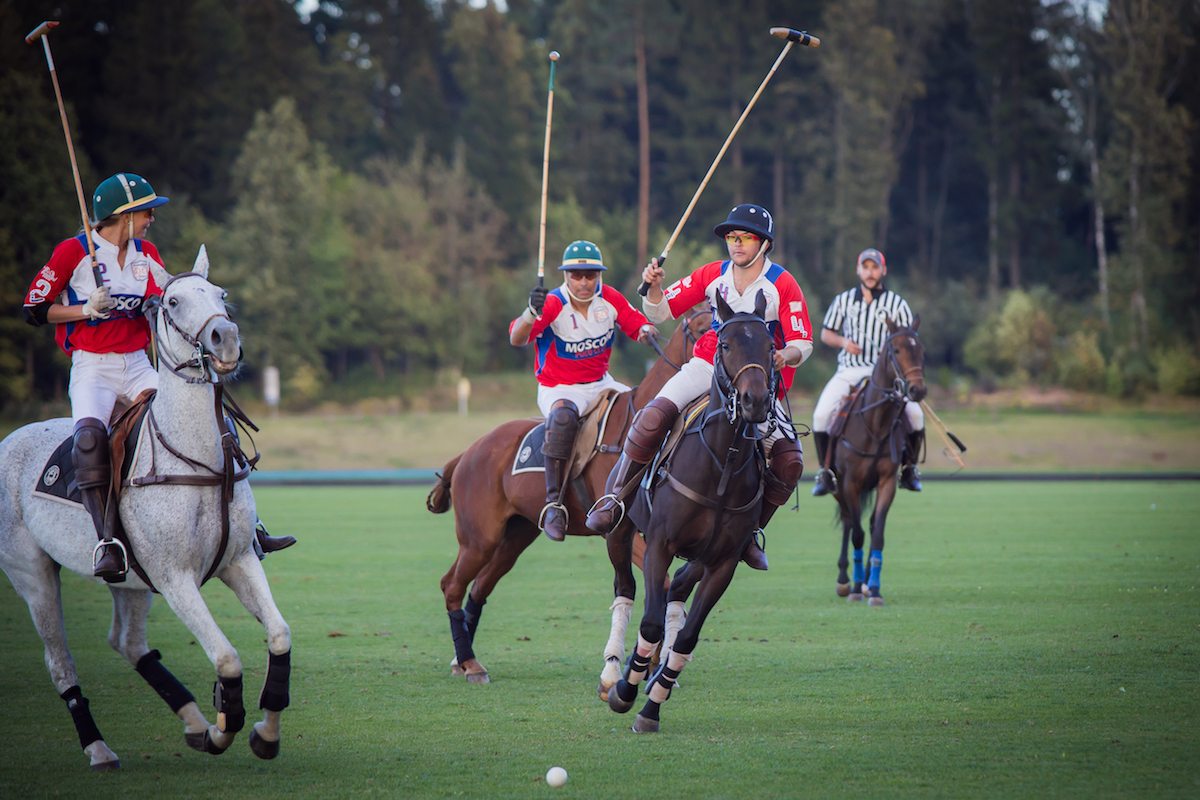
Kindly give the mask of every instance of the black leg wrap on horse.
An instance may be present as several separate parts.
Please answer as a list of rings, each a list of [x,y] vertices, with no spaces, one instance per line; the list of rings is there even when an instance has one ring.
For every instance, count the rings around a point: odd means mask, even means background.
[[[647,700],[646,704],[639,713],[639,716],[651,720],[658,721],[660,718],[659,714],[660,708],[660,704],[651,700]]]
[[[81,688],[77,685],[70,688],[59,696],[65,701],[70,712],[79,737],[81,748],[85,749],[91,744],[104,738],[95,723],[89,710],[89,701],[82,695]]]
[[[468,593],[463,611],[464,615],[464,622],[470,637],[470,640],[472,644],[486,600],[481,603],[474,600],[475,599]]]
[[[189,703],[194,702],[195,698],[190,691],[179,682],[166,668],[161,665],[161,655],[159,651],[152,650],[140,659],[135,667],[136,671],[156,692],[167,704],[172,711],[176,713]]]
[[[219,677],[214,686],[214,706],[218,714],[217,729],[225,733],[236,733],[244,727],[245,719],[245,711],[243,703],[243,683],[242,676],[232,678]]]
[[[280,655],[269,653],[269,665],[263,689],[260,695],[258,707],[267,711],[280,712],[289,706],[290,702],[289,690],[290,678],[290,650]]]
[[[459,665],[475,658],[472,645],[472,635],[466,624],[464,611],[462,609],[448,612],[456,659]]]

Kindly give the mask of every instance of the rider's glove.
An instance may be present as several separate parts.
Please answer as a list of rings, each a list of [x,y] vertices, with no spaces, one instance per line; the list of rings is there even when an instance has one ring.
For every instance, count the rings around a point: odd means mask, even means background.
[[[529,307],[535,316],[540,316],[543,309],[546,298],[549,294],[549,290],[542,286],[537,286],[531,291],[529,299]]]
[[[82,309],[83,313],[93,320],[109,319],[108,311],[117,305],[111,298],[108,286],[102,285],[92,292]]]

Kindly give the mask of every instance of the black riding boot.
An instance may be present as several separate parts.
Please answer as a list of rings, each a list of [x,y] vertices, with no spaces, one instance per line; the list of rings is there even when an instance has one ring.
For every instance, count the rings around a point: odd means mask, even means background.
[[[758,544],[758,533],[764,531],[777,509],[787,502],[802,476],[803,468],[803,457],[799,443],[783,437],[775,442],[769,455],[768,467],[764,475],[764,492],[758,530],[747,545],[741,559],[752,568],[765,571],[769,568],[765,550],[765,533],[762,537],[763,545]]]
[[[819,468],[815,478],[815,485],[811,495],[817,497],[826,495],[836,491],[836,478],[832,470],[824,466],[826,456],[831,436],[826,432],[813,431],[817,452]]]
[[[586,524],[589,529],[601,534],[608,534],[619,524],[624,514],[624,505],[618,498],[628,478],[650,462],[666,438],[679,414],[679,409],[667,398],[655,398],[637,414],[625,442],[621,456],[609,477],[605,495],[599,499],[587,517]]]
[[[112,472],[107,428],[100,420],[88,417],[80,420],[75,427],[72,452],[76,482],[81,491],[84,506],[92,518],[100,542],[94,555],[94,575],[111,583],[124,582],[127,570],[125,552],[120,543],[114,542],[112,531],[113,523],[105,519],[111,490]]]
[[[924,439],[924,430],[909,433],[904,458],[904,463],[901,471],[900,482],[901,487],[911,491],[920,492],[923,488],[920,479],[920,474],[916,466]]]
[[[580,425],[578,410],[571,402],[552,409],[547,419],[543,449],[545,463],[546,503],[541,513],[539,524],[547,537],[554,541],[564,541],[569,523],[567,512],[563,499],[563,485],[567,477],[566,470]]]

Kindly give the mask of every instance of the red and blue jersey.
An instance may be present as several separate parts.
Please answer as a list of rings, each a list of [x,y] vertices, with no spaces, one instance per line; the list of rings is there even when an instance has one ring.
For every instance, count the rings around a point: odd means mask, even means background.
[[[583,384],[601,380],[607,374],[615,331],[618,327],[631,338],[636,338],[641,328],[650,323],[641,312],[633,308],[620,292],[602,283],[584,313],[574,310],[563,288],[559,287],[548,294],[542,312],[533,325],[529,341],[536,341],[536,374],[539,383],[546,386]]]
[[[151,261],[163,266],[156,246],[143,240],[130,240],[126,249],[124,268],[119,265],[117,247],[100,236],[93,236],[99,268],[116,306],[109,310],[109,318],[56,324],[56,340],[68,355],[77,349],[95,353],[129,353],[144,349],[149,343],[151,329],[141,310],[145,299],[162,293],[152,274]],[[49,261],[36,275],[25,298],[24,307],[29,308],[56,301],[60,296],[66,305],[82,306],[97,287],[85,238],[83,234],[59,243]]]
[[[763,291],[767,301],[765,316],[777,350],[804,342],[812,343],[812,334],[803,293],[792,275],[778,265],[766,260],[760,276],[741,293],[735,288],[732,261],[708,263],[663,290],[672,317],[679,317],[698,303],[705,302],[713,312],[713,328],[701,337],[694,348],[694,356],[713,364],[717,340],[716,331],[719,327],[715,297],[718,292],[734,312],[753,313],[759,290]],[[795,367],[785,366],[781,371],[781,392],[785,393],[793,382]]]

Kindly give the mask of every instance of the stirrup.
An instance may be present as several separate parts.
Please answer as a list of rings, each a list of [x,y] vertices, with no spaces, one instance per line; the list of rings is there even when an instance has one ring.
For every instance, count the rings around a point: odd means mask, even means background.
[[[126,549],[122,541],[114,537],[111,539],[98,541],[93,553],[93,575],[98,565],[102,549],[107,546],[114,545],[118,547],[121,553],[121,569],[117,576],[125,576],[128,572],[128,557]]]
[[[587,516],[590,516],[595,513],[600,503],[606,499],[611,499],[616,507],[621,511],[617,519],[606,533],[613,531],[619,526],[624,519],[626,511],[625,503],[613,492],[600,496],[589,510]]]
[[[539,516],[537,523],[539,530],[545,531],[544,521],[547,513],[550,509],[555,508],[559,509],[562,513],[565,521],[565,526],[569,526],[569,512],[564,504],[557,502],[551,502],[545,504]]]

